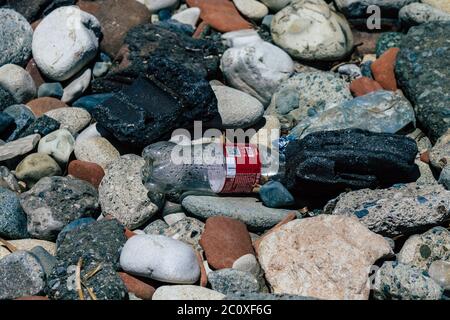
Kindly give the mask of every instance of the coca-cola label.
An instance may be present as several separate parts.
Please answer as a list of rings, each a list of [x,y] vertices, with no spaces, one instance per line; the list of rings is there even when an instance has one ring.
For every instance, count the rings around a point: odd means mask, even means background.
[[[224,144],[224,153],[226,161],[226,179],[223,187],[220,193],[247,193],[252,192],[253,188],[259,183],[261,176],[261,167],[262,167],[257,147],[251,144]]]

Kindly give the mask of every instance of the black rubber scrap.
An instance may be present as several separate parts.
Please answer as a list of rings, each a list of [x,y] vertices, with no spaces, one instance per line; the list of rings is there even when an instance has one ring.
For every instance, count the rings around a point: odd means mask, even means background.
[[[375,133],[358,129],[347,129],[334,131],[323,131],[310,134],[301,140],[290,142],[286,150],[286,168],[285,183],[289,189],[299,195],[314,197],[320,197],[333,196],[347,190],[354,190],[368,188],[386,187],[398,183],[416,182],[420,175],[418,167],[414,162],[418,151],[417,144],[413,139],[400,135],[380,133]]]

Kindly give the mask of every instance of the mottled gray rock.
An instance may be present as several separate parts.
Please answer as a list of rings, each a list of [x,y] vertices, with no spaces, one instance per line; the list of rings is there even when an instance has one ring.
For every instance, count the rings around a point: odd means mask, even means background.
[[[25,105],[21,104],[15,104],[17,105],[12,105],[5,109],[4,112],[14,119],[16,127],[12,133],[9,136],[6,142],[9,142],[15,140],[22,135],[25,130],[36,120],[36,118],[32,111]]]
[[[279,294],[266,293],[256,292],[242,292],[238,291],[236,292],[227,294],[225,300],[281,300],[317,300],[316,298],[300,296],[299,295]]]
[[[411,124],[414,126],[416,121],[414,111],[408,100],[398,93],[394,93],[389,91],[379,90],[332,107],[320,113],[299,120],[298,125],[291,130],[291,135],[301,139],[311,132],[338,130],[342,129],[355,128],[381,133],[396,133]]]
[[[99,221],[82,225],[66,233],[62,239],[58,239],[57,258],[62,261],[70,262],[75,265],[81,256],[86,252],[93,253],[93,259],[99,262],[111,264],[117,270],[119,266],[120,251],[127,240],[124,233],[124,227],[116,220],[103,220]]]
[[[14,192],[6,188],[0,187],[0,237],[10,239],[20,239],[28,237],[27,226],[27,217],[20,204],[18,195]]]
[[[157,206],[151,202],[147,195],[147,190],[142,182],[141,169],[145,162],[141,157],[132,154],[128,154],[114,160],[107,168],[106,173],[101,182],[99,188],[99,201],[102,208],[102,211],[113,216],[130,229],[135,229],[141,226],[153,216],[158,210]]]
[[[450,82],[446,80],[450,77],[450,59],[446,59],[450,54],[450,47],[448,44],[448,34],[450,34],[450,22],[434,22],[432,23],[426,23],[416,27],[411,28],[401,43],[395,69],[396,77],[402,89],[413,105],[416,112],[417,118],[426,131],[432,142],[436,142],[436,140],[450,128],[450,114],[448,111],[448,102],[450,98]]]
[[[36,257],[32,254],[25,251],[17,251],[0,260],[0,300],[7,299],[13,299],[21,297],[41,294],[44,292],[45,284],[45,271]]]
[[[204,287],[191,285],[172,285],[170,286],[162,286],[158,287],[152,297],[152,300],[223,300],[225,297],[225,295],[221,293]]]
[[[264,237],[259,245],[258,254],[259,261],[265,273],[266,278],[272,289],[272,293],[281,294],[290,294],[315,297],[322,299],[332,299],[361,300],[368,299],[370,290],[368,283],[368,275],[373,264],[379,259],[393,254],[389,244],[384,238],[370,231],[354,217],[320,215],[316,217],[294,220],[286,224]]]
[[[36,257],[43,268],[46,275],[46,277],[50,275],[53,268],[56,265],[57,261],[55,257],[51,254],[44,248],[41,246],[34,246],[29,252],[33,254]]]
[[[0,52],[2,52],[0,59],[0,66],[10,63],[24,66],[31,54],[31,50],[33,31],[30,25],[24,17],[14,10],[1,8],[0,11],[0,21],[2,21],[2,26],[0,30]]]
[[[157,219],[146,226],[143,231],[147,234],[162,235],[163,235],[166,229],[170,227],[169,226],[165,221],[161,219]]]
[[[432,279],[424,274],[422,270],[413,266],[389,261],[384,263],[382,267],[376,272],[373,288],[374,298],[378,300],[437,300],[442,297],[443,289]]]
[[[430,266],[428,272],[431,278],[437,282],[444,290],[450,290],[450,263],[449,261],[437,260],[439,261],[434,261]]]
[[[278,209],[274,209],[266,207],[256,198],[248,197],[224,197],[198,196],[188,196],[182,200],[183,207],[189,212],[195,216],[204,219],[215,216],[225,216],[239,220],[245,223],[248,228],[255,230],[263,230],[268,229],[280,222],[285,216],[291,212],[290,210]]]
[[[87,252],[82,258],[81,270],[80,275],[81,279],[87,279],[83,281],[86,285],[94,293],[96,300],[123,300],[128,298],[127,288],[112,265],[108,263],[102,263],[100,270],[88,279],[85,278],[89,273],[95,270],[99,265],[98,258]],[[76,263],[64,261],[58,261],[47,281],[48,293],[49,298],[53,300],[81,300],[76,288],[76,271],[77,267]],[[91,296],[86,288],[82,285],[83,300],[92,300]]]
[[[430,151],[430,160],[431,166],[433,166],[438,172],[442,170],[445,166],[450,165],[450,127],[446,133],[441,136],[433,147]]]
[[[15,100],[19,103],[24,103],[28,102],[33,99],[36,95],[37,90],[33,79],[27,71],[21,67],[13,64],[7,64],[0,67],[0,86],[9,92],[13,95]]]
[[[439,260],[450,261],[450,231],[442,227],[435,227],[422,234],[417,234],[410,237],[404,244],[397,256],[398,262],[411,265],[423,270],[427,271],[431,264],[435,261]]]
[[[43,154],[47,154],[51,156],[60,163],[65,165],[67,163],[74,148],[75,141],[71,133],[66,129],[59,129],[47,135],[40,140],[38,147],[38,152]]]
[[[74,149],[74,153],[77,159],[79,160],[96,163],[102,167],[106,171],[107,167],[118,158],[120,157],[120,153],[106,138],[102,137],[94,137],[84,140],[76,141]]]
[[[256,277],[251,274],[251,273],[234,269],[222,269],[208,273],[208,280],[210,283],[213,290],[220,292],[226,295],[237,291],[246,292],[260,292],[260,285]]]
[[[162,234],[172,238],[186,243],[192,246],[196,251],[202,252],[203,250],[199,243],[200,238],[204,230],[205,223],[191,217],[187,217],[174,223],[164,230]]]
[[[45,113],[45,115],[61,123],[61,128],[65,128],[69,130],[73,134],[77,133],[83,129],[89,124],[91,120],[91,116],[88,111],[82,108],[74,107],[66,107],[62,108],[59,108],[51,110]]]
[[[281,124],[284,129],[289,129],[295,126],[298,122],[308,118],[316,116],[332,106],[337,105],[352,99],[352,95],[349,89],[349,84],[334,73],[317,71],[319,72],[304,72],[296,74],[282,83],[272,97],[271,103],[266,112],[266,114],[276,115],[279,119]]]
[[[415,183],[403,185],[396,185],[390,188],[386,189],[373,190],[367,189],[349,192],[341,195],[327,204],[324,211],[336,215],[357,216],[361,222],[374,232],[390,237],[394,237],[403,234],[409,234],[414,233],[418,230],[434,225],[439,224],[450,218],[450,191],[445,190],[441,185],[422,185],[420,186]]]
[[[412,3],[408,5],[403,7],[399,12],[399,17],[402,23],[407,26],[413,26],[418,25],[424,23],[440,21],[450,21],[450,14],[440,10],[430,5],[423,3]]]
[[[8,168],[4,166],[0,166],[0,187],[6,188],[16,192],[20,192],[21,190],[17,180],[13,174]]]
[[[98,209],[98,196],[97,191],[90,183],[77,179],[69,177],[45,177],[35,184],[32,189],[20,195],[20,200],[21,204],[27,215],[28,221],[28,232],[34,237],[39,239],[54,240],[59,232],[63,229],[65,225],[76,219],[95,215]]]
[[[405,35],[403,33],[399,32],[383,32],[378,39],[376,45],[376,55],[377,59],[379,57],[389,49],[392,48],[399,47],[402,40]]]
[[[450,165],[447,165],[442,171],[439,177],[439,183],[443,185],[444,185],[447,190],[450,190]]]

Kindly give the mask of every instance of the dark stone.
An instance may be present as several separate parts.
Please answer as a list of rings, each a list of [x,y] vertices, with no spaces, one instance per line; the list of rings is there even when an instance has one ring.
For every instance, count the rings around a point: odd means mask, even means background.
[[[111,98],[114,95],[111,93],[105,93],[103,94],[98,94],[85,96],[80,98],[73,103],[72,104],[73,107],[77,107],[82,108],[89,112],[91,114],[95,107],[107,100]]]
[[[56,9],[60,7],[66,6],[75,5],[77,1],[75,0],[52,0],[50,4],[46,7],[42,14],[42,16],[46,16]]]
[[[14,119],[10,115],[6,114],[8,113],[0,112],[0,136],[2,140],[6,140],[12,133],[15,130],[16,126]]]
[[[263,185],[260,189],[259,194],[261,199],[266,206],[272,208],[280,208],[292,205],[296,202],[293,197],[289,192],[280,182],[276,181],[270,181]]]
[[[51,0],[31,0],[33,1],[27,0],[5,0],[4,5],[13,9],[23,15],[30,23],[36,21],[41,17],[42,13],[47,6],[53,1]]]
[[[90,252],[86,252],[80,257],[82,260],[80,276],[84,284],[94,293],[96,300],[123,300],[128,298],[128,292],[122,280],[111,264],[107,263],[99,263],[99,257]],[[50,299],[57,300],[81,300],[76,288],[75,274],[77,262],[58,260],[51,274],[48,278],[47,284],[48,295]],[[86,288],[82,285],[83,296],[84,300],[92,300],[91,296]],[[93,271],[100,266],[100,270],[90,277],[86,277],[88,273]]]
[[[70,222],[83,217],[95,216],[98,212],[98,191],[89,183],[75,178],[54,176],[40,179],[30,190],[20,195],[20,202],[27,215],[28,221],[28,232],[35,238],[49,240],[55,240],[59,232]]]
[[[56,258],[45,249],[41,246],[37,246],[28,251],[31,253],[36,257],[42,266],[47,276],[48,276],[52,273],[51,272],[56,264],[57,261]]]
[[[42,115],[42,116],[38,118],[31,124],[20,134],[19,138],[21,138],[34,134],[40,134],[42,138],[43,137],[48,134],[59,129],[60,127],[60,123],[56,120],[45,115]]]
[[[61,231],[58,235],[56,242],[57,249],[59,247],[61,243],[64,239],[66,234],[71,231],[81,226],[82,225],[91,223],[96,222],[96,220],[90,217],[86,217],[88,218],[81,218],[73,221],[66,225]]]
[[[379,57],[390,48],[399,47],[400,44],[404,36],[404,34],[399,32],[384,32],[386,33],[382,33],[380,37],[377,41],[376,48],[376,56]]]
[[[450,96],[450,58],[450,46],[448,42],[448,36],[450,33],[450,22],[435,22],[433,23],[427,23],[416,27],[412,27],[401,43],[396,65],[396,76],[401,88],[412,103],[415,109],[417,117],[429,138],[434,142],[450,128],[450,110],[449,106]]]
[[[45,271],[36,257],[32,254],[25,251],[17,251],[12,253],[0,260],[0,300],[9,299],[13,299],[25,296],[39,295],[44,292],[45,286]]]
[[[195,30],[194,29],[191,25],[184,24],[179,22],[175,20],[165,20],[167,21],[162,21],[158,22],[158,26],[160,26],[171,31],[187,35],[188,36],[192,36]]]
[[[0,237],[10,239],[20,239],[29,237],[27,230],[27,218],[20,204],[18,195],[14,192],[6,188],[0,187]]]
[[[56,255],[58,260],[69,262],[75,265],[85,251],[93,254],[93,259],[98,262],[111,264],[115,269],[119,269],[119,260],[121,250],[127,240],[124,227],[116,220],[102,220],[97,222],[83,224],[65,234],[62,240],[60,240]]]
[[[308,195],[312,197],[319,197],[334,196],[349,189],[354,190],[366,188],[386,187],[398,183],[403,183],[416,181],[420,175],[418,168],[414,162],[418,149],[414,140],[403,136],[383,133],[374,133],[357,129],[348,129],[344,130],[316,132],[308,135],[304,139],[290,142],[286,149],[286,172],[285,185],[293,192],[300,195]]]
[[[3,111],[8,107],[17,103],[13,95],[6,90],[1,87],[0,88],[0,111]]]
[[[13,118],[16,125],[15,129],[7,139],[6,142],[9,142],[18,139],[21,135],[36,119],[33,113],[27,106],[23,105],[12,105],[4,110],[4,112]]]

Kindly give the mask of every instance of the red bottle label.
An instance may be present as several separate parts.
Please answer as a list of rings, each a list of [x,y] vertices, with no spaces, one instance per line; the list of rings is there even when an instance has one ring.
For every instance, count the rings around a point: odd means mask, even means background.
[[[220,193],[248,193],[252,191],[256,184],[260,183],[261,173],[261,163],[258,150],[256,146],[251,144],[224,144],[224,153],[226,161],[226,178],[224,186]]]

